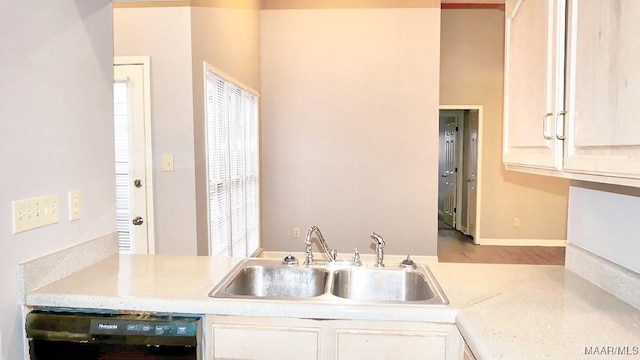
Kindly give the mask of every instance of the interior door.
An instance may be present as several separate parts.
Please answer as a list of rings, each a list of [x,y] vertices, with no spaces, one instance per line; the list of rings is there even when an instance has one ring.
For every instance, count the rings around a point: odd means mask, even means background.
[[[124,253],[145,254],[153,253],[153,249],[150,245],[150,216],[151,212],[148,205],[152,199],[150,176],[147,176],[147,162],[150,158],[150,151],[147,151],[150,133],[147,129],[145,118],[145,70],[142,64],[114,65],[114,118],[115,160],[117,229],[120,251]]]
[[[464,181],[463,188],[463,195],[465,199],[466,206],[464,206],[464,215],[462,220],[465,224],[460,228],[465,234],[470,235],[475,238],[476,222],[477,185],[478,150],[479,112],[476,110],[470,110],[465,117],[464,132],[464,146],[465,152],[463,160],[463,177]]]
[[[457,180],[456,155],[456,140],[457,116],[445,113],[441,113],[440,120],[441,127],[440,156],[441,159],[439,189],[439,193],[442,200],[441,217],[443,222],[451,227],[455,228],[456,195]]]

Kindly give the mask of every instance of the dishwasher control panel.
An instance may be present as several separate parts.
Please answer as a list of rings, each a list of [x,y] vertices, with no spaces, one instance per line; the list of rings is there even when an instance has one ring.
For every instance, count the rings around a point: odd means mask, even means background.
[[[167,344],[198,344],[200,340],[201,317],[196,315],[158,314],[132,314],[47,311],[36,310],[26,315],[26,323],[27,337],[31,339],[88,342],[110,342],[124,341],[128,343],[142,343],[150,345]]]
[[[92,318],[90,326],[90,333],[98,335],[130,335],[153,336],[182,336],[189,337],[196,336],[197,328],[197,321],[171,320],[142,320],[130,319],[108,318]]]

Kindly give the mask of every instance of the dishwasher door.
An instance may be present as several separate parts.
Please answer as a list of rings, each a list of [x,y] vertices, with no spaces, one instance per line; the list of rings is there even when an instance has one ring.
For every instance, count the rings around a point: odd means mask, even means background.
[[[197,316],[192,317],[167,315],[163,316],[144,314],[137,315],[127,314],[104,314],[33,311],[26,316],[26,332],[31,360],[79,360],[126,359],[198,360],[203,359],[201,341],[201,318]]]

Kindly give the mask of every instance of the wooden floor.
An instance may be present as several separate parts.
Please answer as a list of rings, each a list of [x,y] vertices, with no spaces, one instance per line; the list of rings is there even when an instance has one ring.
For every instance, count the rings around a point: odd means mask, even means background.
[[[469,263],[523,264],[558,265],[564,265],[565,253],[565,247],[512,246],[475,245],[471,238],[458,231],[445,226],[441,226],[438,231],[438,245],[437,254],[440,262]]]

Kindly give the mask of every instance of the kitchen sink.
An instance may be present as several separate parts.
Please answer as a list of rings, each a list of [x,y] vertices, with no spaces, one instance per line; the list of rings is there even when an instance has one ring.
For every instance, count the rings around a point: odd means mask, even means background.
[[[210,296],[215,297],[242,297],[275,299],[298,298],[306,298],[319,296],[325,293],[330,271],[320,268],[316,268],[282,265],[276,261],[251,259],[244,260],[235,267],[220,285],[211,291]]]
[[[301,300],[340,304],[353,303],[395,303],[445,305],[448,301],[431,273],[426,266],[418,266],[414,269],[405,269],[398,267],[375,268],[366,266],[353,266],[349,262],[307,265],[283,265],[279,260],[250,258],[242,260],[210,291],[209,296],[217,298],[280,300]]]
[[[393,269],[394,270],[384,269],[352,268],[338,270],[333,273],[333,279],[330,292],[337,297],[355,300],[373,301],[396,302],[428,301],[434,298],[434,292],[431,288],[424,273],[417,270]]]

